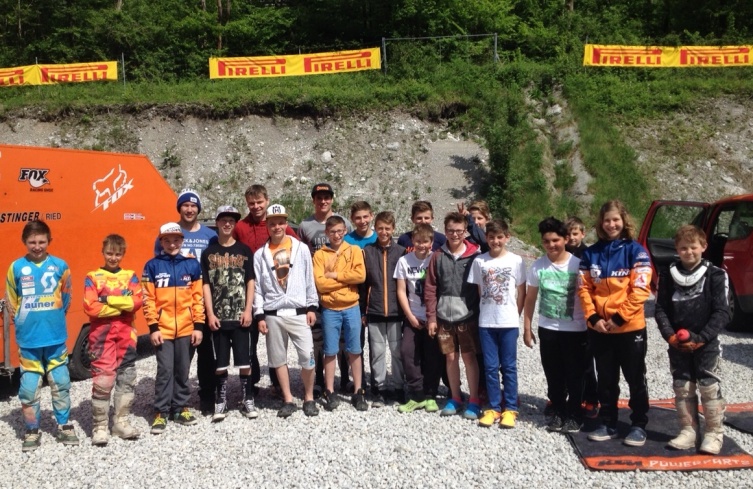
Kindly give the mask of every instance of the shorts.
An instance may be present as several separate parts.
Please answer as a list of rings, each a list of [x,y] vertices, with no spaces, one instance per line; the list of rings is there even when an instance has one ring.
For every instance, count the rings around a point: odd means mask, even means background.
[[[250,368],[250,340],[249,329],[237,327],[232,329],[221,329],[217,331],[212,331],[212,337],[216,359],[216,370],[226,370],[230,364],[230,352],[232,348],[234,366],[241,369]]]
[[[324,346],[323,350],[325,356],[336,356],[339,350],[339,343],[341,331],[344,333],[345,341],[345,349],[349,354],[361,355],[361,331],[362,327],[360,309],[358,304],[343,310],[322,309],[322,326],[324,338]]]
[[[291,339],[298,355],[299,366],[304,370],[312,370],[315,366],[314,345],[311,327],[306,323],[306,314],[293,316],[267,316],[265,320],[268,330],[266,337],[268,363],[270,368],[277,368],[287,364],[287,358],[288,340]]]
[[[441,353],[445,355],[453,352],[472,353],[480,353],[477,317],[474,317],[466,320],[452,323],[438,319],[437,337]]]

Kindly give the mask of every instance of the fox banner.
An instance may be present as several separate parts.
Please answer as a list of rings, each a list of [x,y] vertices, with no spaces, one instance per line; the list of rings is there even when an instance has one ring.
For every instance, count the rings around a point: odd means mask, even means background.
[[[117,61],[104,61],[100,62],[65,64],[53,64],[33,65],[10,68],[0,68],[0,86],[35,85],[46,85],[64,83],[73,83],[99,81],[117,81]]]
[[[361,50],[357,50],[297,55],[219,58],[209,58],[210,79],[274,77],[329,74],[368,70],[381,69],[380,48],[369,48]]]
[[[583,66],[610,67],[659,68],[711,68],[749,66],[753,65],[751,54],[752,46],[688,46],[672,47],[650,46],[598,45],[586,44],[584,51]]]

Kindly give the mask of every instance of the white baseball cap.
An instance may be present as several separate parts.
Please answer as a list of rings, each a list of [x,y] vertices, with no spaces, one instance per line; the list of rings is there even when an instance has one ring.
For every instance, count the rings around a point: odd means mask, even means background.
[[[160,232],[159,237],[160,239],[165,236],[172,235],[176,235],[183,236],[183,232],[181,227],[177,223],[173,222],[169,222],[164,224],[160,227]]]
[[[279,204],[273,204],[268,207],[266,214],[266,218],[273,217],[283,217],[287,218],[288,216],[287,212],[285,207]]]

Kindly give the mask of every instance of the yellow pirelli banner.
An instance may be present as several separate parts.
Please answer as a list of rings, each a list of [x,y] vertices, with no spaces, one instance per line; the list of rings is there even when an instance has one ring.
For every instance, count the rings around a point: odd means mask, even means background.
[[[346,51],[298,55],[248,57],[209,58],[210,79],[276,77],[327,74],[379,69],[381,68],[380,48],[367,48],[369,49]]]
[[[679,67],[684,68],[749,66],[753,65],[750,53],[753,46],[686,46],[676,47],[601,45],[586,44],[584,52],[583,66],[613,67],[660,68],[667,67]]]
[[[52,64],[34,65],[11,68],[0,68],[0,86],[31,85],[44,85],[64,83],[73,83],[109,80],[117,82],[117,62],[113,61],[66,64]]]

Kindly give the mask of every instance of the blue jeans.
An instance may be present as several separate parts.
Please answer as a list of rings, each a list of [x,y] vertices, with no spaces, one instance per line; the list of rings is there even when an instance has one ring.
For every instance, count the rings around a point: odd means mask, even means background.
[[[361,352],[361,333],[362,325],[359,304],[343,310],[322,309],[323,351],[325,356],[336,356],[339,350],[339,343],[341,331],[344,333],[345,343],[345,350],[349,353],[359,355]]]
[[[484,361],[484,372],[489,402],[491,409],[502,412],[502,392],[500,388],[499,372],[502,368],[504,392],[504,410],[518,411],[517,351],[517,342],[519,334],[518,328],[490,328],[480,327],[479,335]]]
[[[68,424],[71,402],[69,393],[71,385],[68,368],[68,354],[65,343],[46,347],[34,348],[19,348],[21,376],[19,391],[19,396],[22,406],[22,412],[26,429],[38,429],[40,422],[40,403],[42,380],[42,376],[46,374],[50,385],[53,411],[56,420],[59,425]]]

